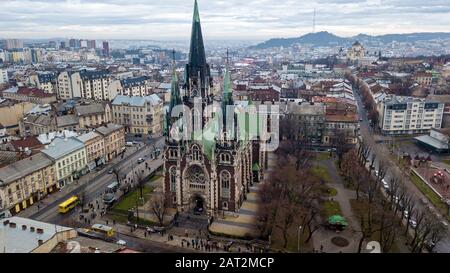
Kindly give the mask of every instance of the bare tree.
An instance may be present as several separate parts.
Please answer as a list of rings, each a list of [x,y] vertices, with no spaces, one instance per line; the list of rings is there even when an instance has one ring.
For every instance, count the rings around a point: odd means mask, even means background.
[[[157,217],[159,225],[163,226],[164,221],[164,217],[169,206],[168,198],[163,194],[159,193],[154,193],[150,201],[150,206],[151,210],[156,217]]]

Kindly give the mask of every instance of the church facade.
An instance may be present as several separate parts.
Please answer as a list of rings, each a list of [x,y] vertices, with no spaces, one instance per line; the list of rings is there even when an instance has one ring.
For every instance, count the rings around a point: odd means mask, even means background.
[[[189,57],[189,61],[185,68],[184,83],[179,83],[175,68],[175,63],[172,77],[171,98],[169,108],[166,113],[165,126],[166,146],[164,154],[164,190],[166,201],[180,212],[193,212],[197,214],[205,214],[211,217],[223,214],[227,212],[237,212],[246,198],[250,187],[261,180],[263,176],[263,170],[267,163],[266,153],[262,151],[262,142],[257,138],[249,139],[236,136],[239,129],[233,130],[235,137],[229,138],[224,137],[228,133],[225,128],[225,117],[224,126],[220,128],[214,127],[222,137],[207,140],[199,138],[176,140],[172,138],[170,132],[177,129],[175,119],[170,117],[172,110],[178,105],[182,104],[192,109],[195,103],[201,104],[202,114],[207,106],[216,105],[221,113],[214,117],[231,115],[227,112],[227,106],[236,105],[232,98],[232,90],[230,74],[228,64],[225,72],[223,92],[218,104],[211,92],[213,86],[209,65],[206,60],[197,2],[195,2]],[[193,132],[193,134],[201,134],[212,128],[210,125],[213,118],[202,115],[200,119],[201,129]]]

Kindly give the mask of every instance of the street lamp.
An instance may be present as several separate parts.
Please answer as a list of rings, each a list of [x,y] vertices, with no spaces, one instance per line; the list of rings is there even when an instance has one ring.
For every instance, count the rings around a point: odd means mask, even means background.
[[[302,229],[302,228],[301,224],[298,228],[298,251],[300,254],[300,233]]]

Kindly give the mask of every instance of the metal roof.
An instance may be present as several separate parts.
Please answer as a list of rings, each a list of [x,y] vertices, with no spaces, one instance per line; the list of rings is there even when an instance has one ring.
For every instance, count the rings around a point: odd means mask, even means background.
[[[56,233],[73,230],[73,228],[65,227],[20,217],[11,217],[0,220],[0,251],[8,253],[30,253],[39,246],[39,240],[42,240],[44,243],[54,237]],[[11,227],[10,224],[3,224],[7,221],[16,224],[15,227]],[[38,229],[42,229],[42,233],[37,232]],[[30,227],[33,227],[35,231],[31,231]],[[22,226],[26,226],[26,229],[23,229]]]
[[[75,137],[71,137],[65,139],[59,138],[55,138],[49,146],[45,149],[41,152],[56,160],[60,158],[77,150],[84,148],[84,143],[79,140]]]
[[[0,185],[3,186],[8,184],[14,181],[39,170],[47,167],[53,164],[51,160],[42,153],[37,154],[32,156],[28,158],[15,162],[4,167],[0,169]]]

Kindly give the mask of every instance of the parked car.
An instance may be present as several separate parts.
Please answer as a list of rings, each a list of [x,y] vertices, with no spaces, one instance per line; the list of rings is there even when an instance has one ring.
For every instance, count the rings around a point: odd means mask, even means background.
[[[414,219],[410,219],[409,224],[410,222],[410,226],[414,229],[416,229],[417,225],[417,223]]]
[[[144,163],[144,159],[143,158],[139,158],[138,160],[138,164],[142,163],[143,161]]]
[[[112,174],[114,171],[115,170],[111,169],[108,171],[108,174]]]
[[[115,243],[122,246],[126,246],[127,242],[123,240],[119,240]]]
[[[441,225],[442,224],[444,228],[448,228],[449,225],[448,224],[446,221],[441,221]]]

